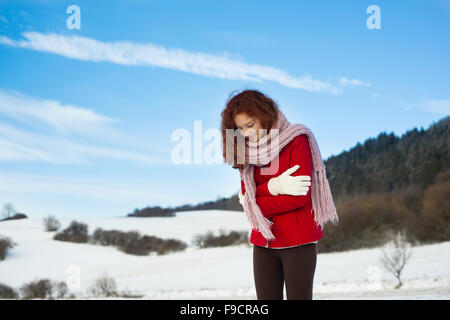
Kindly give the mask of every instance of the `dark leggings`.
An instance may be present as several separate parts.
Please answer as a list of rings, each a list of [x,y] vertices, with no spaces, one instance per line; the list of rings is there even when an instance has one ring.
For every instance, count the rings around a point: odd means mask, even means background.
[[[283,284],[286,283],[286,292],[288,300],[297,299],[295,300],[303,299],[312,300],[313,282],[316,265],[317,253],[317,243],[313,243],[295,247],[279,249],[266,248],[261,246],[254,245],[253,252],[253,262],[254,280],[258,300],[283,300]]]

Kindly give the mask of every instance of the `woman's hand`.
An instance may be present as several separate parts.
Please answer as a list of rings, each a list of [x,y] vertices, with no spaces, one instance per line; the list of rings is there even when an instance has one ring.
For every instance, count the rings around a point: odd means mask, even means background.
[[[238,198],[239,196],[239,202],[243,207],[244,195],[242,194],[242,190],[240,190],[239,193]]]
[[[274,196],[280,194],[284,194],[297,196],[302,195],[306,195],[308,191],[311,184],[311,176],[291,176],[292,173],[296,171],[301,166],[295,165],[287,170],[277,177],[270,179],[268,183],[268,189],[270,193]]]

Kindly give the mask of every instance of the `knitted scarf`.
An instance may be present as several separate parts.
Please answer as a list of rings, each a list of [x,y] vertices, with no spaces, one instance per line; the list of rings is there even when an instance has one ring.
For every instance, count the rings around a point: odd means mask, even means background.
[[[245,185],[244,203],[243,207],[249,222],[253,229],[261,232],[265,239],[270,240],[275,239],[271,229],[273,223],[263,215],[255,200],[256,190],[256,184],[254,178],[254,166],[264,166],[276,158],[278,162],[278,152],[298,135],[306,134],[310,147],[312,158],[312,166],[311,189],[312,206],[311,215],[314,210],[314,221],[322,228],[327,221],[331,221],[337,225],[338,218],[326,174],[325,168],[318,145],[314,136],[310,129],[301,124],[290,124],[282,111],[278,109],[278,121],[272,126],[271,130],[257,141],[246,140],[245,147],[245,164],[244,168],[239,168],[240,173]]]

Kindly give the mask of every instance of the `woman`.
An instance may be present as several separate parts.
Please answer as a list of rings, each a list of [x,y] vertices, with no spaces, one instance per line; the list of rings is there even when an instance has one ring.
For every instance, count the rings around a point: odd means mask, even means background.
[[[290,124],[272,99],[255,90],[245,90],[229,99],[222,113],[222,121],[223,155],[226,162],[239,169],[241,177],[241,188],[239,198],[252,228],[250,241],[253,245],[253,270],[257,299],[263,300],[274,299],[283,299],[283,286],[286,282],[287,299],[313,299],[313,282],[316,265],[317,251],[317,242],[323,237],[323,226],[326,221],[337,223],[338,219],[331,194],[320,152],[313,134],[306,126],[299,124]]]

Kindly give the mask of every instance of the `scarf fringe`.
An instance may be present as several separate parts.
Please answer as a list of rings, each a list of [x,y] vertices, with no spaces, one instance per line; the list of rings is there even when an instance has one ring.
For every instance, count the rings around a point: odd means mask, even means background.
[[[333,201],[329,183],[326,177],[326,172],[324,167],[320,170],[315,172],[317,178],[315,183],[311,185],[311,193],[314,215],[314,219],[317,225],[323,229],[325,223],[329,221],[336,225],[339,221],[335,206]]]
[[[246,191],[244,195],[244,210],[247,214],[246,215],[251,226],[257,231],[261,232],[264,237],[268,240],[274,240],[275,238],[271,230],[272,225],[273,227],[273,222],[268,219],[262,214],[261,210],[257,204],[255,198],[248,195],[256,193],[256,185],[253,179],[251,184],[246,183]],[[254,166],[249,166],[248,170],[250,175],[254,175]]]

